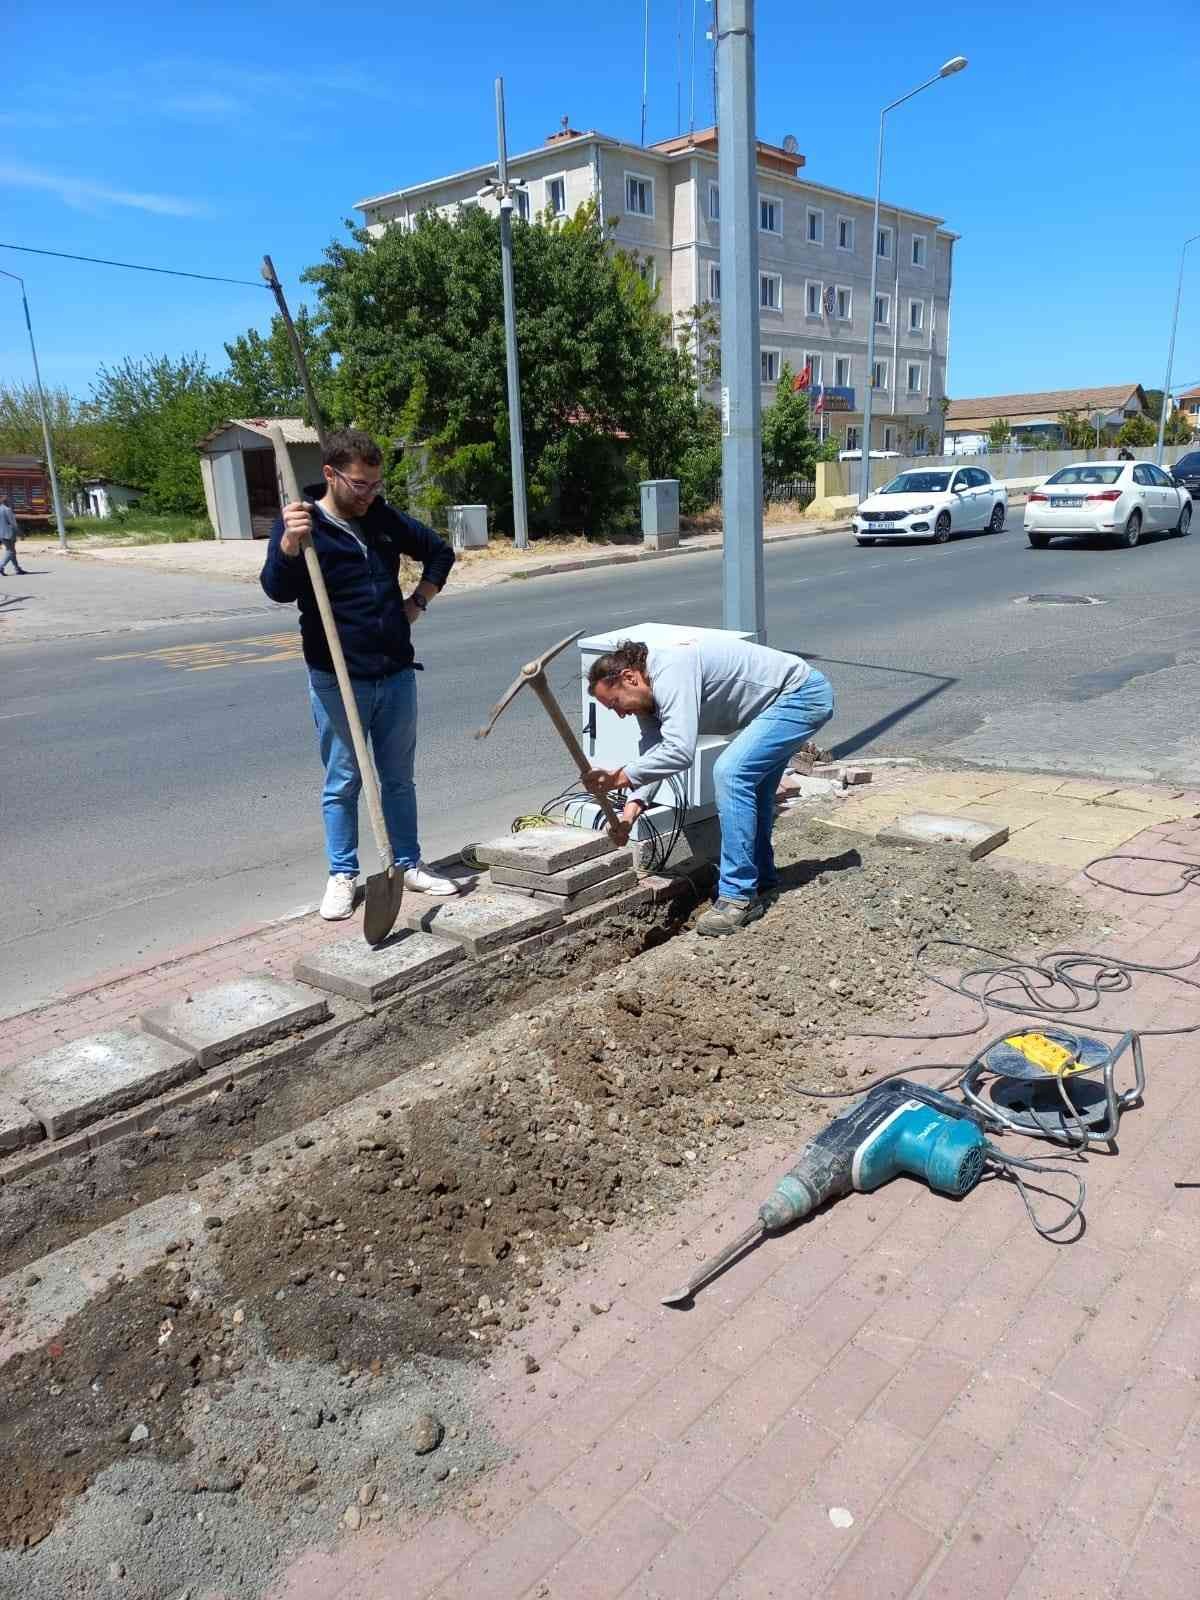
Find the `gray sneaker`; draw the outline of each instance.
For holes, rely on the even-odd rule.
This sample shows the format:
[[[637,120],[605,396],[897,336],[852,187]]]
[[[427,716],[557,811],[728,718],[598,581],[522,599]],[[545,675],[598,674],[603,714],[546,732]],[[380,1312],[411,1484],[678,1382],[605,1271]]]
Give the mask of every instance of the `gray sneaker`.
[[[695,930],[698,935],[705,937],[717,937],[731,934],[740,928],[764,915],[765,908],[759,899],[745,902],[722,898],[718,898],[713,906],[696,923]]]

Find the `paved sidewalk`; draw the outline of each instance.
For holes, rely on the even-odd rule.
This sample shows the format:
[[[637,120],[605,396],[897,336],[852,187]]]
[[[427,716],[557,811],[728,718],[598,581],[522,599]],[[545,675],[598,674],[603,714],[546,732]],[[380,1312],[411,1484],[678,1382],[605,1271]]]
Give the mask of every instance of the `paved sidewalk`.
[[[782,1140],[711,1187],[696,1206],[646,1236],[625,1235],[567,1279],[559,1308],[520,1335],[480,1377],[478,1406],[513,1458],[463,1495],[457,1509],[386,1536],[362,1535],[299,1560],[271,1591],[275,1600],[789,1600],[798,1592],[838,1600],[1182,1600],[1200,1590],[1200,1190],[1174,1188],[1175,1180],[1200,1181],[1200,1127],[1194,1038],[1146,1041],[1147,1103],[1122,1122],[1119,1155],[1089,1155],[1086,1237],[1069,1247],[1036,1237],[1011,1186],[990,1181],[956,1204],[907,1179],[843,1202],[744,1259],[684,1311],[663,1309],[659,1296],[746,1223],[795,1149]],[[1200,886],[1169,899],[1136,898],[1067,877],[1110,934],[1092,936],[1099,948],[1148,963],[1184,960],[1200,947]],[[1149,1029],[1200,1020],[1200,997],[1161,978],[1146,978],[1087,1020]],[[858,1068],[968,1056],[969,1039],[946,1046],[851,1042],[845,1060]],[[1200,864],[1200,822],[1167,819],[1139,833],[1131,849]],[[1124,867],[1131,887],[1168,887],[1178,868]],[[929,1027],[962,1025],[963,1002],[935,993]],[[1195,816],[1200,794],[1179,797]]]
[[[724,535],[719,528],[713,532],[686,534],[677,550],[662,552],[646,550],[638,540],[625,543],[554,539],[541,546],[536,541],[524,554],[500,540],[486,550],[459,553],[447,594],[490,586],[506,581],[663,559],[721,549]],[[163,573],[258,584],[266,547],[264,541],[210,540],[171,544],[122,545],[76,540],[67,558],[135,566]],[[798,521],[768,525],[764,530],[764,543],[786,542],[849,529],[846,520]],[[22,551],[37,558],[63,558],[55,538],[35,537],[22,540]]]

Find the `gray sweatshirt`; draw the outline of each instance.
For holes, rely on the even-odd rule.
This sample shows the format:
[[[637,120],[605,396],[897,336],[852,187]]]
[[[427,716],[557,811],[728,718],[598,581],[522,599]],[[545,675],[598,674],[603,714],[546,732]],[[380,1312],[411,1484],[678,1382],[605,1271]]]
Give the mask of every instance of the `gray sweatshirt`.
[[[695,643],[649,648],[647,671],[655,699],[657,715],[640,717],[639,758],[625,767],[636,798],[647,802],[660,780],[687,769],[694,761],[699,735],[737,733],[782,695],[794,692],[804,684],[812,669],[804,659],[747,641],[701,637]]]
[[[0,543],[12,543],[19,534],[19,526],[16,520],[15,514],[7,504],[2,504],[0,508]]]

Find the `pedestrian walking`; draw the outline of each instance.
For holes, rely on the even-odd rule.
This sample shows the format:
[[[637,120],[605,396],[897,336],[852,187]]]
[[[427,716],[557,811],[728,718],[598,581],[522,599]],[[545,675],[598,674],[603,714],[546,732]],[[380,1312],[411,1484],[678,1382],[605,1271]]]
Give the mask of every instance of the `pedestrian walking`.
[[[593,769],[586,782],[593,792],[630,791],[620,820],[627,830],[648,806],[657,783],[692,766],[700,734],[737,734],[714,765],[714,777],[721,834],[719,879],[715,905],[699,920],[696,931],[703,936],[726,935],[762,915],[779,882],[771,842],[777,788],[790,756],[832,717],[835,696],[826,677],[802,658],[738,639],[704,634],[691,643],[662,647],[626,640],[591,664],[588,687],[595,700],[621,717],[636,715],[641,731],[638,759],[617,770]]]
[[[17,556],[17,541],[20,531],[15,514],[6,495],[0,495],[0,575],[7,575],[6,570],[11,562],[17,575],[25,575],[25,569],[21,568]]]
[[[324,482],[305,489],[305,501],[286,505],[271,534],[260,583],[269,597],[279,602],[297,602],[312,708],[325,775],[322,798],[329,876],[320,909],[321,916],[333,921],[352,915],[358,876],[358,804],[361,782],[348,723],[312,585],[301,552],[301,539],[310,534],[320,562],[364,730],[374,754],[389,837],[407,889],[433,895],[456,894],[455,881],[433,874],[421,859],[414,774],[417,722],[416,663],[411,632],[443,587],[454,561],[453,549],[434,532],[381,499],[381,450],[366,433],[348,429],[330,434],[322,452]],[[407,599],[400,588],[400,559],[404,555],[422,564],[422,578]]]

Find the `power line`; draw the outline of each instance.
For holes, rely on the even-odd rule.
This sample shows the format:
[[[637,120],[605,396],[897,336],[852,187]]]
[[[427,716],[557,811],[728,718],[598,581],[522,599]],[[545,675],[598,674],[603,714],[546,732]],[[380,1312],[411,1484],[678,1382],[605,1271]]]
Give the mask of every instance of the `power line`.
[[[144,265],[32,247],[21,246],[0,241],[0,249],[5,249],[95,264],[99,264],[162,275],[169,275],[205,281],[232,284],[262,289],[269,286],[260,281],[247,280]]]

